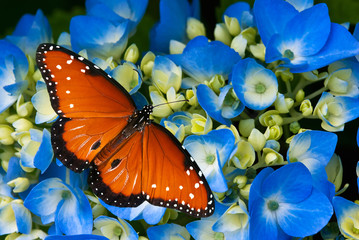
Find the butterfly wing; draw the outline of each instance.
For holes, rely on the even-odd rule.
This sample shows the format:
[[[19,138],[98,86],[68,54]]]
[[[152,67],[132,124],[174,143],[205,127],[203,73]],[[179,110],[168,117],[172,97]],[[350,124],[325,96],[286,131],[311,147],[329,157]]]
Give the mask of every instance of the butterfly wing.
[[[165,128],[153,122],[145,127],[143,139],[143,153],[142,190],[146,195],[146,200],[155,205],[173,208],[196,217],[207,217],[213,214],[214,208],[214,201],[212,193],[206,180],[200,169],[194,160],[174,136]]]
[[[46,83],[49,94],[52,107],[60,117],[53,125],[52,130],[52,142],[55,154],[64,164],[64,165],[77,172],[82,171],[111,139],[118,135],[127,123],[128,117],[135,111],[135,105],[131,97],[124,88],[106,73],[94,64],[75,53],[71,51],[54,44],[42,44],[37,48],[36,61],[40,71]]]

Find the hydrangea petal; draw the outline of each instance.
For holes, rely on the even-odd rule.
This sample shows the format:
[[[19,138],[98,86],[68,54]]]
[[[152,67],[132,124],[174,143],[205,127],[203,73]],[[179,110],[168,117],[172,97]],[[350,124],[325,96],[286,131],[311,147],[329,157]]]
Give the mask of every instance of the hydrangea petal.
[[[147,230],[147,234],[150,240],[165,240],[174,237],[185,240],[189,240],[190,239],[190,235],[186,229],[185,227],[175,224],[171,223],[173,224],[168,224],[160,225],[148,228]]]
[[[40,146],[34,158],[34,166],[42,171],[40,173],[44,173],[49,166],[53,158],[54,154],[52,149],[51,140],[51,136],[50,132],[46,129],[44,129],[43,132]]]
[[[32,220],[30,211],[26,208],[25,208],[23,204],[12,202],[11,205],[14,212],[17,227],[18,231],[25,234],[29,234],[31,230],[32,226]]]
[[[302,11],[313,6],[313,0],[285,0],[295,7],[298,11]]]
[[[66,235],[68,236],[60,235],[50,235],[45,238],[45,240],[107,240],[109,239],[103,236],[88,234],[82,234],[80,235]]]

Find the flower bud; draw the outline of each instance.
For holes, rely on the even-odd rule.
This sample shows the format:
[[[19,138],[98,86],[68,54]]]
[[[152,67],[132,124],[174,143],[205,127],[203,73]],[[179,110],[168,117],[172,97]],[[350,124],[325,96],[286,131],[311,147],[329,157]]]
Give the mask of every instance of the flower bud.
[[[182,82],[182,71],[181,67],[179,67],[167,57],[157,56],[154,62],[154,65],[152,71],[152,80],[156,87],[157,86],[163,93],[167,93],[168,90],[173,86],[176,92],[179,90]]]
[[[11,123],[9,124],[13,124],[16,120],[20,119],[20,116],[16,114],[11,114],[13,115],[8,115],[10,116],[6,117],[6,122]]]
[[[280,93],[279,92],[276,101],[274,103],[275,109],[280,113],[288,113],[292,106],[293,106],[294,102],[294,100],[290,98],[284,98],[284,95]]]
[[[237,184],[239,189],[243,188],[247,183],[248,182],[248,178],[247,177],[242,175],[239,175],[235,177],[233,181],[233,183]]]
[[[154,64],[154,61],[156,57],[155,54],[150,51],[148,52],[147,52],[143,58],[142,57],[140,68],[141,66],[141,69],[145,75],[145,76],[150,77],[152,73],[152,69]]]
[[[185,97],[181,94],[176,94],[176,92],[174,88],[172,86],[167,92],[166,97],[167,95],[167,102],[168,102],[170,107],[175,111],[177,111],[181,109],[181,108],[185,103]]]
[[[261,133],[258,129],[254,128],[251,132],[248,138],[248,142],[251,144],[255,151],[261,151],[263,148],[266,142],[266,138],[265,138],[264,134]]]
[[[304,100],[305,94],[304,90],[300,89],[297,93],[295,97],[296,102],[302,102]]]
[[[221,125],[216,128],[217,129],[227,129],[231,130],[234,135],[235,139],[235,141],[236,143],[241,140],[241,138],[237,129],[234,125],[231,124],[230,127],[229,127],[225,125]]]
[[[241,140],[237,144],[237,150],[231,160],[233,162],[234,166],[240,169],[246,169],[252,166],[255,160],[255,152],[252,146],[249,142]]]
[[[188,100],[188,104],[190,104],[192,106],[198,106],[198,102],[197,95],[195,93],[195,88],[193,89],[187,89],[186,92],[186,99]]]
[[[14,142],[14,140],[11,135],[14,131],[14,130],[11,126],[4,124],[0,124],[0,143],[6,145],[12,145]]]
[[[174,40],[170,40],[170,44],[169,49],[170,54],[182,54],[183,51],[186,46],[186,45],[181,42]]]
[[[24,98],[22,94],[21,94],[18,99],[16,103],[16,108],[17,114],[21,117],[25,117],[30,116],[33,110],[33,106],[31,102],[24,102]]]
[[[193,117],[191,121],[192,126],[191,131],[193,134],[200,135],[207,134],[211,129],[212,131],[212,126],[213,126],[211,118],[207,115],[207,118],[206,118],[199,114],[193,114]]]
[[[265,61],[265,53],[266,49],[263,43],[258,43],[260,44],[250,45],[249,48],[250,52],[254,55],[253,56],[263,62]]]
[[[312,114],[313,110],[313,108],[311,104],[310,100],[307,99],[303,101],[302,102],[300,106],[300,110],[303,114],[303,116],[308,116]]]
[[[17,120],[12,124],[15,129],[16,132],[21,132],[30,130],[33,126],[33,124],[28,120],[24,118],[21,118]]]
[[[225,15],[224,18],[225,25],[229,33],[233,36],[237,36],[241,32],[241,28],[237,18],[233,17],[229,17]]]
[[[217,74],[213,76],[209,82],[209,84],[208,84],[211,89],[217,94],[221,93],[220,92],[220,88],[221,88],[225,85],[225,81],[222,75]]]
[[[265,134],[264,132],[264,135],[266,138],[267,139],[279,140],[281,137],[283,133],[283,129],[282,126],[274,125],[275,126],[267,127]]]
[[[252,45],[256,43],[255,39],[256,39],[257,34],[257,30],[256,29],[252,27],[249,27],[245,29],[239,34],[242,35],[247,41],[248,45]]]
[[[130,45],[126,50],[124,56],[124,60],[129,62],[136,63],[139,57],[139,50],[136,44],[134,44],[134,43]]]
[[[352,87],[350,83],[350,78],[352,74],[352,70],[350,69],[340,69],[336,71],[335,71],[328,76],[324,82],[324,86],[325,86],[330,90],[332,94],[337,95],[345,95],[350,91]]]
[[[186,32],[189,39],[192,39],[198,36],[205,36],[205,28],[202,22],[201,23],[198,19],[190,17],[190,18],[187,19],[187,27]]]
[[[246,185],[242,188],[240,190],[240,194],[243,198],[247,200],[249,199],[249,195],[251,184],[248,184]]]
[[[240,34],[233,38],[233,41],[232,39],[231,43],[230,47],[233,49],[243,58],[245,57],[245,52],[248,42],[246,38],[244,38],[242,34]]]
[[[261,125],[266,127],[267,126],[281,125],[283,121],[282,117],[279,115],[279,111],[275,110],[270,110],[264,113],[259,117],[259,121]]]
[[[335,185],[335,191],[339,191],[340,188],[342,183],[343,177],[343,168],[342,164],[341,159],[337,154],[333,154],[329,162],[326,166],[325,169],[329,178],[327,179]]]
[[[150,88],[150,97],[153,104],[153,105],[157,105],[164,104],[153,109],[153,111],[152,115],[158,117],[162,117],[160,118],[166,117],[173,113],[171,108],[167,102],[162,93],[156,90],[151,90]]]
[[[30,185],[29,179],[24,177],[19,177],[12,180],[7,183],[9,186],[14,188],[13,191],[15,193],[20,193],[26,191]]]
[[[268,167],[269,166],[276,164],[280,164],[284,162],[283,156],[276,151],[270,148],[263,148],[264,159]]]
[[[220,41],[225,44],[229,46],[230,46],[232,39],[232,38],[227,28],[226,29],[226,25],[222,23],[218,23],[215,28],[214,33],[215,40]]]
[[[123,64],[118,66],[114,69],[111,71],[111,75],[131,94],[135,93],[140,87],[142,83],[142,78],[140,77],[138,72],[133,69],[137,69],[135,65],[131,62],[124,62]]]
[[[244,137],[248,137],[253,129],[255,128],[255,120],[253,119],[242,119],[244,120],[240,120],[238,129],[239,129],[240,134]]]
[[[322,80],[328,77],[328,73],[327,72],[323,72],[319,73],[318,70],[314,70],[312,71],[301,73],[304,78],[309,81],[314,82]]]
[[[300,129],[300,125],[299,122],[295,121],[295,122],[290,123],[289,127],[291,132],[294,134],[297,134]]]
[[[279,68],[275,70],[275,74],[276,76],[281,78],[284,82],[291,81],[295,78],[294,77],[293,73],[290,72],[288,68]]]
[[[180,125],[179,127],[175,124],[169,121],[164,121],[164,125],[167,130],[168,130],[177,138],[179,142],[182,142],[184,140],[185,134],[185,129],[184,125]]]
[[[278,141],[274,140],[267,140],[265,145],[264,148],[270,148],[276,151],[277,152],[281,151],[280,150],[280,143]]]

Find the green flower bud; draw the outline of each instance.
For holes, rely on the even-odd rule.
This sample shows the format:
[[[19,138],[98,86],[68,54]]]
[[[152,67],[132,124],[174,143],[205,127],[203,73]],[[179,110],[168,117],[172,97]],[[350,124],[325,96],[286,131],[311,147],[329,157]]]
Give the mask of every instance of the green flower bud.
[[[193,114],[193,118],[191,121],[192,128],[191,129],[192,134],[201,135],[207,134],[211,129],[212,131],[213,124],[211,119],[207,114],[207,118],[206,118],[199,114]]]
[[[239,175],[235,177],[233,181],[233,183],[237,184],[239,189],[243,188],[247,183],[248,182],[248,178],[247,177],[242,175]]]
[[[279,92],[276,101],[274,103],[275,109],[280,113],[288,113],[289,111],[292,107],[294,103],[294,100],[290,98],[284,98],[284,95],[280,93]]]
[[[240,190],[240,194],[243,198],[247,200],[249,199],[249,195],[251,184],[248,184],[246,185],[242,188]]]
[[[268,167],[269,166],[277,164],[280,164],[284,162],[283,156],[274,150],[270,148],[263,148],[264,159]]]
[[[312,114],[313,112],[313,108],[311,104],[310,100],[307,99],[303,101],[302,102],[300,106],[300,110],[303,114],[303,116],[308,116]]]
[[[139,50],[136,44],[134,44],[134,43],[130,45],[126,50],[124,56],[124,60],[129,62],[136,63],[139,57]]]
[[[18,193],[26,191],[30,185],[30,182],[28,178],[23,177],[19,177],[12,180],[7,183],[9,186],[14,188],[13,191],[14,193]]]
[[[253,56],[263,62],[265,61],[265,53],[266,49],[263,43],[258,43],[260,44],[250,45],[249,48],[250,52],[254,55]]]
[[[12,124],[15,129],[16,133],[17,132],[29,131],[33,126],[33,124],[28,120],[24,118],[21,118],[17,120]]]
[[[325,86],[330,90],[332,94],[337,95],[345,95],[347,94],[353,89],[353,84],[349,81],[352,74],[352,70],[350,69],[339,69],[328,76],[324,82],[324,86]],[[355,85],[354,87],[357,88]]]
[[[251,144],[255,151],[261,151],[263,148],[266,142],[266,138],[265,138],[264,134],[261,133],[258,129],[254,128],[251,132],[248,138],[248,142]]]
[[[225,125],[221,125],[216,128],[217,129],[227,129],[231,130],[235,137],[235,142],[237,142],[241,140],[241,138],[237,129],[234,125],[230,125],[230,127],[229,127]]]
[[[325,168],[326,171],[328,176],[328,180],[334,184],[335,186],[335,191],[339,191],[340,188],[342,183],[343,177],[343,168],[342,164],[341,159],[337,154],[333,154],[329,162]]]
[[[245,57],[245,52],[248,42],[246,38],[244,38],[242,34],[240,34],[234,38],[233,39],[231,42],[230,48],[231,47],[233,49],[243,58]]]
[[[259,121],[261,125],[267,127],[269,126],[280,125],[283,123],[283,119],[282,118],[279,114],[279,111],[275,110],[270,110],[264,113],[259,117]]]
[[[166,97],[167,95],[167,102],[168,102],[170,107],[175,111],[176,111],[180,110],[185,103],[185,97],[181,94],[176,94],[174,87],[171,87],[167,92]]]
[[[304,90],[300,89],[297,93],[295,97],[296,102],[302,102],[304,100],[305,94]]]
[[[224,21],[227,29],[229,33],[233,36],[237,36],[241,32],[241,28],[237,18],[233,17],[229,17],[225,15],[224,17]]]
[[[190,17],[190,18],[187,19],[187,27],[186,32],[189,39],[192,39],[198,36],[205,36],[205,28],[202,22],[201,23],[198,19]]]
[[[158,105],[163,104],[153,109],[153,111],[152,115],[158,117],[162,117],[160,118],[166,117],[173,113],[173,112],[169,104],[166,104],[167,102],[162,93],[156,90],[151,90],[151,87],[150,90],[150,97],[153,104],[154,105]]]
[[[248,44],[248,45],[252,45],[256,43],[257,31],[255,28],[251,27],[244,29],[240,34],[247,40]]]
[[[9,108],[7,109],[1,113],[0,114],[0,124],[4,124],[9,122],[6,121],[7,117],[9,117],[10,113],[9,112]]]
[[[15,153],[15,149],[11,146],[7,146],[3,145],[4,146],[0,146],[0,160],[1,166],[7,173],[9,161],[11,157],[13,157]]]
[[[14,140],[12,136],[11,135],[14,131],[14,130],[11,126],[4,124],[0,124],[0,143],[4,145],[12,145],[14,142]]]
[[[299,122],[295,121],[296,122],[292,122],[289,127],[290,127],[290,131],[294,134],[297,134],[300,129],[300,125]]]
[[[10,116],[6,117],[6,122],[11,123],[9,124],[13,124],[16,120],[20,119],[20,116],[16,114],[11,114],[13,115],[8,115]]]
[[[216,93],[219,94],[220,92],[220,88],[222,88],[225,84],[225,80],[222,75],[216,74],[216,75],[212,77],[208,84],[211,89]]]
[[[168,90],[172,87],[174,87],[175,91],[177,92],[180,88],[182,81],[182,71],[181,67],[178,66],[169,59],[164,57],[160,58],[159,56],[158,60],[162,59],[164,61],[160,61],[157,63],[158,61],[155,61],[155,65],[152,70],[152,80],[156,87],[157,86],[163,93],[167,93]]]
[[[186,46],[186,45],[181,42],[174,40],[170,40],[170,44],[169,48],[170,54],[181,54]]]
[[[254,149],[250,143],[242,140],[237,143],[237,150],[231,160],[235,167],[239,168],[240,169],[246,169],[252,166],[254,162],[256,157]]]
[[[274,125],[275,126],[267,127],[265,134],[264,132],[264,134],[266,138],[266,139],[271,140],[279,140],[281,137],[283,133],[283,129],[282,126]]]
[[[125,62],[121,65],[120,65],[113,70],[112,74],[115,79],[129,92],[136,87],[139,83],[139,75],[137,71],[134,71],[135,65],[130,62]]]
[[[248,137],[253,129],[255,128],[255,120],[253,119],[242,119],[244,120],[240,120],[238,129],[239,129],[240,134],[244,137]]]
[[[198,101],[197,96],[195,92],[195,88],[191,89],[187,89],[186,92],[186,99],[188,100],[188,104],[190,104],[192,106],[198,106]]]
[[[143,58],[142,57],[140,68],[141,66],[141,69],[145,75],[145,76],[150,77],[152,73],[152,69],[154,64],[155,56],[156,58],[155,54],[150,51],[148,52],[147,52]]]
[[[214,33],[215,40],[220,41],[229,46],[231,45],[232,37],[227,28],[225,24],[223,23],[218,23],[215,28]]]
[[[18,99],[16,103],[16,108],[17,114],[21,117],[25,117],[30,116],[33,110],[33,106],[31,102],[24,102],[24,98],[22,94],[21,94]]]
[[[301,73],[304,78],[309,81],[314,82],[322,80],[328,77],[328,73],[327,72],[323,72],[319,73],[318,70],[314,70],[312,71]]]
[[[279,68],[275,70],[275,74],[276,76],[281,78],[282,80],[286,82],[288,81],[292,81],[294,78],[293,73],[290,72],[288,68]]]

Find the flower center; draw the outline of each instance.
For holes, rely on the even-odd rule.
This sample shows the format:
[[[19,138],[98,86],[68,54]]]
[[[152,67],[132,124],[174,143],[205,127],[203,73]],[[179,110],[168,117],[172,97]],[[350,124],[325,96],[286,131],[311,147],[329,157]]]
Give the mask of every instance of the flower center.
[[[274,201],[275,200],[270,200],[267,204],[268,209],[272,211],[276,211],[279,207],[279,206],[278,202]]]
[[[206,158],[206,163],[209,164],[213,164],[215,160],[215,156],[213,155],[208,155]]]
[[[69,197],[70,199],[71,193],[67,191],[63,191],[61,196],[62,196],[63,199],[68,199]]]
[[[215,232],[214,237],[215,240],[223,240],[224,238],[224,234],[221,232]]]
[[[120,226],[116,226],[113,230],[114,235],[116,236],[120,236],[122,234],[122,230]]]
[[[294,54],[291,50],[287,49],[284,51],[283,57],[290,59],[288,60],[293,60],[294,58]]]
[[[261,94],[265,92],[266,91],[266,87],[263,83],[259,83],[255,85],[255,89],[256,93]]]

